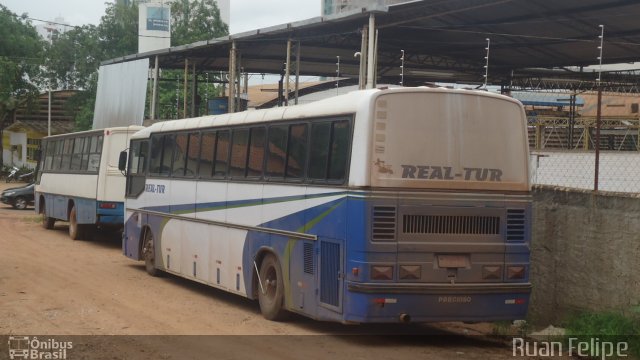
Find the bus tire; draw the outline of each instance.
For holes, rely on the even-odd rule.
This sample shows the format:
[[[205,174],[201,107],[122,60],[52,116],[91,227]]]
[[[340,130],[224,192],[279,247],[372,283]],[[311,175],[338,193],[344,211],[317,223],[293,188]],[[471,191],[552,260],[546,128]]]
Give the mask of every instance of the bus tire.
[[[44,228],[49,230],[54,228],[55,222],[55,218],[49,217],[45,214],[47,214],[46,209],[46,203],[43,202],[42,211],[42,224]]]
[[[69,235],[72,240],[80,240],[84,239],[86,226],[82,224],[78,224],[77,219],[77,213],[75,205],[73,205],[69,214]]]
[[[144,241],[142,251],[142,256],[145,262],[145,269],[148,274],[154,277],[158,277],[161,276],[161,272],[155,265],[155,244],[153,236],[151,230],[147,229],[144,233]]]
[[[281,321],[287,318],[288,313],[284,308],[284,282],[281,268],[277,259],[273,254],[267,254],[263,260],[260,267],[259,279],[262,286],[257,289],[259,293],[258,298],[261,311],[264,318],[274,321]]]

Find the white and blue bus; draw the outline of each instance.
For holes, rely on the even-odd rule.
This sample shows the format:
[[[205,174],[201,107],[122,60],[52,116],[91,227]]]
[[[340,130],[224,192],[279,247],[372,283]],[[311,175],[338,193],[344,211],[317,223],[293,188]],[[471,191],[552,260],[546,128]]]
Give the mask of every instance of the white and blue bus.
[[[386,322],[481,321],[524,319],[530,296],[531,205],[526,117],[521,103],[506,96],[477,91],[436,88],[398,88],[359,91],[304,105],[156,123],[132,136],[128,161],[123,253],[130,258],[144,261],[150,275],[167,272],[259,301],[263,316],[276,321],[292,312],[320,320],[348,323]]]
[[[69,234],[72,239],[87,239],[95,227],[122,227],[124,215],[124,191],[126,179],[122,172],[118,170],[119,153],[127,148],[130,136],[144,127],[140,126],[130,126],[72,133],[47,137],[42,140],[35,190],[35,202],[36,212],[43,215],[43,226],[47,229],[53,229],[56,220],[69,221]]]

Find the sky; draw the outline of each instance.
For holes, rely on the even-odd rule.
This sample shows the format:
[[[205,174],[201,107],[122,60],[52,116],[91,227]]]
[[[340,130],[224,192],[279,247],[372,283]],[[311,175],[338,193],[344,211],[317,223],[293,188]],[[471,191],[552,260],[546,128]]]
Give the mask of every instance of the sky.
[[[231,0],[231,16],[230,33],[234,34],[246,31],[320,16],[321,0]],[[78,26],[88,24],[98,25],[105,10],[105,0],[0,0],[0,4],[4,5],[11,11],[20,15],[26,12],[32,18],[51,21],[58,17],[63,17],[65,21],[71,25]],[[40,24],[34,20],[33,25]]]

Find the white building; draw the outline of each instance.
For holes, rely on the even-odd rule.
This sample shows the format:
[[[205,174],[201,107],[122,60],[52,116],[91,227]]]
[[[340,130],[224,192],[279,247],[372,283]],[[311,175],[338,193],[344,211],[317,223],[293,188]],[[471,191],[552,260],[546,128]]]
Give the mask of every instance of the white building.
[[[68,31],[72,28],[69,23],[65,22],[64,17],[57,17],[53,20],[42,24],[36,25],[36,29],[39,35],[50,43],[54,40],[61,34],[63,34]]]

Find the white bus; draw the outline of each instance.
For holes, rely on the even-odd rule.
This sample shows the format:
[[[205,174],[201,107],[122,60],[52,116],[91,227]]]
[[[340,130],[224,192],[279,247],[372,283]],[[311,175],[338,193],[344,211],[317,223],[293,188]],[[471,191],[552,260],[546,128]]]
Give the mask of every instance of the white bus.
[[[124,212],[124,196],[125,178],[122,172],[118,170],[119,153],[127,148],[130,135],[144,128],[140,126],[130,126],[72,133],[47,137],[42,140],[35,190],[36,212],[43,215],[43,226],[47,229],[53,229],[56,220],[69,221],[69,236],[75,240],[89,237],[91,232],[96,226],[107,227],[122,227]]]
[[[149,274],[170,273],[257,300],[265,318],[277,320],[292,312],[320,320],[348,323],[380,322],[481,321],[524,319],[530,295],[531,206],[526,118],[520,101],[487,92],[438,88],[396,88],[358,91],[311,104],[157,123],[131,136],[127,175],[124,255],[144,262]]]

